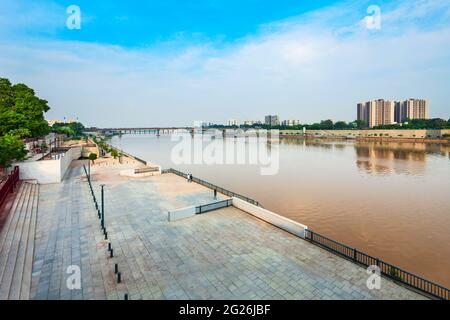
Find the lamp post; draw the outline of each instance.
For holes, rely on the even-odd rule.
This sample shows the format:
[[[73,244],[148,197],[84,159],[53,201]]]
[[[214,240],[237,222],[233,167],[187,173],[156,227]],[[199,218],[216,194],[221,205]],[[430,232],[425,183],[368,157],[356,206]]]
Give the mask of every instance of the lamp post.
[[[101,225],[103,230],[105,228],[104,221],[104,186],[106,185],[102,184],[101,187]]]
[[[89,181],[91,178],[91,162],[92,161],[88,160],[88,171]]]

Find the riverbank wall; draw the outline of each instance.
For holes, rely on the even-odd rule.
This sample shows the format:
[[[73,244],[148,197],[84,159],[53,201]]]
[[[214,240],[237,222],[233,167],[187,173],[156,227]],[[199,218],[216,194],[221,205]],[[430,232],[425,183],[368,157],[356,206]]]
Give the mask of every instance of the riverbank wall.
[[[299,139],[307,137],[332,138],[350,138],[365,141],[384,141],[430,143],[450,143],[450,139],[446,136],[450,134],[450,129],[445,129],[443,130],[307,130],[305,135],[302,130],[280,130],[280,137],[283,138],[300,138]]]

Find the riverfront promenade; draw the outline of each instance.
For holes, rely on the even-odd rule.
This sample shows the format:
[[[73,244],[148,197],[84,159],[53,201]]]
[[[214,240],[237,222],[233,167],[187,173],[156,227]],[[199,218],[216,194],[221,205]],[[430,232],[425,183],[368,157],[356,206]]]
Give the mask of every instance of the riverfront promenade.
[[[92,166],[92,182],[100,200],[99,184],[105,184],[105,221],[109,239],[105,242],[82,166],[83,161],[74,161],[62,184],[40,185],[31,282],[30,299],[123,299],[125,293],[129,294],[130,299],[423,299],[423,296],[383,278],[380,290],[370,290],[366,288],[367,270],[233,207],[218,210],[173,222],[167,222],[167,211],[187,206],[204,204],[213,201],[213,192],[209,189],[171,174],[136,179],[119,176],[119,171],[134,164]],[[66,280],[70,275],[65,272],[70,265],[81,267],[81,290],[68,290]],[[118,284],[114,269],[115,262],[119,267],[123,281]],[[115,255],[111,258],[107,249],[110,240]]]

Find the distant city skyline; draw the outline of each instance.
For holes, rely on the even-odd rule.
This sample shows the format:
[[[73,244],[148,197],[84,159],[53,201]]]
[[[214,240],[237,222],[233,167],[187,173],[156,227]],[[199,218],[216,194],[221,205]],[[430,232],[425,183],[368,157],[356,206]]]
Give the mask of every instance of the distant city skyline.
[[[390,101],[402,101],[414,97],[422,97],[430,102],[430,118],[449,118],[448,89],[450,82],[450,2],[443,0],[388,0],[378,3],[381,13],[381,26],[371,27],[372,16],[368,9],[372,1],[335,1],[329,0],[307,1],[267,1],[257,7],[254,1],[208,1],[188,2],[153,0],[143,3],[131,1],[114,1],[100,6],[88,0],[76,1],[81,11],[80,30],[67,28],[67,2],[60,0],[3,0],[0,9],[0,76],[8,78],[14,83],[24,83],[36,89],[37,95],[49,101],[50,109],[46,119],[77,118],[88,126],[108,127],[119,126],[185,126],[197,121],[224,123],[229,119],[258,120],[269,114],[278,114],[284,119],[299,119],[305,124],[327,119],[335,121],[355,121],[355,104],[381,97]]]

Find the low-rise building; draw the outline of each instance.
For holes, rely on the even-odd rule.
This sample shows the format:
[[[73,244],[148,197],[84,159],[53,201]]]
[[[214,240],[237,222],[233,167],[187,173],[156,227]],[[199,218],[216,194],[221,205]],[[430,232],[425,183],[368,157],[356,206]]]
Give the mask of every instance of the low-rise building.
[[[231,119],[227,121],[227,125],[230,126],[239,126],[239,121],[234,119]]]
[[[282,123],[283,126],[295,126],[300,125],[300,120],[283,120]]]

